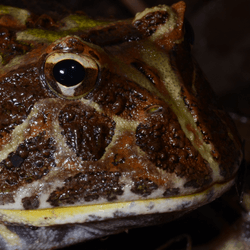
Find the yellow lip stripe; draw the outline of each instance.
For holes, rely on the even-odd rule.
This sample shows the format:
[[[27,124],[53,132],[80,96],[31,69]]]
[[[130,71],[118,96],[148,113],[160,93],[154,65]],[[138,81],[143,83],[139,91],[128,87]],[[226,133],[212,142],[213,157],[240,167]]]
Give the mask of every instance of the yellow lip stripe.
[[[152,214],[156,213],[177,212],[175,211],[183,212],[195,209],[197,207],[205,204],[217,198],[234,184],[234,179],[226,183],[218,183],[212,186],[208,189],[196,194],[184,196],[165,198],[142,200],[126,202],[122,202],[102,204],[65,207],[52,208],[48,209],[28,210],[8,210],[0,209],[0,215],[3,222],[14,223],[18,223],[36,226],[48,226],[60,224],[75,223],[83,223],[91,221],[98,221],[110,219],[116,219],[115,214],[119,213],[123,218],[132,215]]]

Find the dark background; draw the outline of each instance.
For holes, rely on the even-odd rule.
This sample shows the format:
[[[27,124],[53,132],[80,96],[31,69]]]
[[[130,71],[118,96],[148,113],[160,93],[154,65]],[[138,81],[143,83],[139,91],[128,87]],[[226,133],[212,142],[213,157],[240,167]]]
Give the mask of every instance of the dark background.
[[[250,0],[186,0],[187,6],[186,16],[192,25],[195,32],[195,42],[193,50],[195,56],[215,91],[219,96],[226,110],[228,110],[234,118],[246,147],[246,160],[250,162],[250,62]],[[111,236],[106,239],[92,241],[68,248],[66,250],[87,249],[96,249],[100,250],[109,249],[156,249],[167,241],[167,239],[175,237],[184,233],[188,233],[192,238],[194,245],[199,244],[204,244],[220,232],[227,223],[231,223],[237,215],[232,209],[228,207],[222,213],[227,196],[219,199],[210,206],[206,206],[184,217],[180,220],[166,225],[131,230],[127,233]],[[46,1],[24,0],[1,0],[1,4],[14,6],[25,8],[38,15],[45,13],[50,15],[63,17],[80,9],[90,16],[96,18],[109,18],[123,19],[133,17],[136,10],[130,7],[126,4],[126,0],[93,0],[89,1],[83,0],[63,0],[59,1],[53,0]],[[170,5],[177,1],[167,0],[143,0],[142,5],[149,7],[161,4],[165,4]],[[170,247],[165,249],[175,249]]]

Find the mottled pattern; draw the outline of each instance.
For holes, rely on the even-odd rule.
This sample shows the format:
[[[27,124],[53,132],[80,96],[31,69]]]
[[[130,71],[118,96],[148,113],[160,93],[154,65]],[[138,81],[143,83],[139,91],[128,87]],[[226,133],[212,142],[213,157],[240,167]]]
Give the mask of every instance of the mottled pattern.
[[[51,193],[50,197],[49,197],[48,201],[52,206],[56,206],[68,204],[74,204],[83,200],[87,202],[95,200],[102,197],[110,201],[117,199],[117,195],[123,195],[123,185],[118,183],[119,182],[119,178],[121,174],[118,172],[110,172],[104,171],[102,172],[94,172],[80,173],[76,175],[65,180],[63,188],[57,188],[57,190]]]
[[[159,26],[166,23],[168,19],[169,14],[165,11],[157,11],[155,12],[151,12],[139,20],[135,22],[135,28],[136,26],[138,30],[143,33],[147,36],[150,36],[155,33],[155,32]]]
[[[34,105],[38,100],[46,98],[48,96],[40,80],[40,72],[36,66],[28,65],[30,66],[25,68],[16,70],[15,73],[10,73],[0,80],[0,138],[5,134],[11,132],[16,126],[20,124],[25,120],[32,109]]]
[[[133,185],[131,189],[132,192],[144,197],[145,197],[151,194],[154,190],[158,189],[158,185],[156,184],[152,181],[147,178],[146,179],[140,178],[134,178],[133,183]]]
[[[9,202],[9,195],[19,187],[40,179],[48,174],[51,168],[55,167],[53,155],[55,151],[55,141],[51,138],[46,138],[46,133],[45,131],[38,136],[27,140],[20,144],[15,152],[9,154],[7,158],[0,163],[0,189],[3,193],[0,203],[4,204]]]
[[[210,184],[212,180],[212,171],[208,164],[201,156],[186,137],[180,126],[174,113],[169,108],[165,107],[163,109],[155,113],[154,113],[138,126],[136,133],[136,143],[143,151],[147,153],[147,157],[158,167],[170,173],[174,173],[178,176],[187,178],[187,182],[184,186],[188,187],[192,186],[196,188],[203,187]]]
[[[23,44],[17,41],[16,40],[16,35],[14,30],[9,30],[8,28],[2,27],[0,25],[0,53],[2,56],[2,62],[4,65],[6,64],[12,59],[19,55],[22,55],[26,53],[31,50],[31,46],[27,44]],[[6,20],[7,22],[9,21],[7,20]]]
[[[105,69],[101,72],[103,77],[101,82],[98,88],[94,89],[86,98],[94,101],[101,105],[105,112],[111,115],[118,115],[129,120],[133,120],[138,119],[139,112],[145,112],[145,109],[154,102],[159,102],[158,98],[157,98],[134,82],[122,76],[112,73],[109,70]],[[112,91],[114,89],[117,91]]]
[[[142,37],[142,35],[131,23],[121,22],[116,24],[111,24],[111,25],[101,30],[91,30],[90,32],[86,33],[80,34],[80,37],[86,41],[96,44],[100,46],[108,46],[112,45],[121,44],[125,42],[128,42],[140,40]]]
[[[228,117],[223,111],[191,55],[191,40],[185,29],[184,21],[185,3],[179,2],[170,8],[165,6],[149,9],[130,20],[114,23],[98,22],[78,16],[69,17],[63,21],[56,22],[48,16],[31,16],[23,22],[23,26],[14,26],[6,31],[3,27],[0,40],[4,49],[4,38],[17,47],[15,61],[11,60],[10,46],[3,51],[0,84],[0,194],[0,205],[3,210],[10,209],[29,210],[27,216],[34,216],[34,224],[29,218],[24,221],[22,211],[16,218],[12,212],[14,222],[38,226],[18,234],[25,243],[32,244],[40,237],[38,233],[43,231],[41,226],[72,223],[72,224],[127,217],[151,213],[167,213],[175,211],[179,213],[196,208],[218,197],[233,184],[242,155],[240,140]],[[85,73],[79,82],[61,82],[54,74],[54,66],[58,66],[57,72],[69,79],[77,79],[60,66],[60,62],[65,59],[78,61]],[[53,233],[54,241],[60,243],[61,236],[56,228]],[[53,249],[57,243],[48,246]],[[18,43],[26,46],[18,47]],[[26,47],[27,51],[19,50]]]
[[[27,197],[23,198],[22,201],[24,209],[28,210],[31,209],[35,209],[39,208],[40,202],[38,196],[34,195],[35,196]]]
[[[176,50],[171,55],[171,62],[177,68],[181,78],[182,93],[182,97],[191,114],[197,119],[196,123],[203,136],[203,140],[208,144],[212,144],[213,148],[211,152],[215,160],[219,162],[220,166],[220,174],[227,179],[231,177],[235,169],[235,166],[240,164],[236,161],[241,153],[238,147],[240,143],[235,126],[232,120],[224,110],[215,94],[211,88],[198,65],[191,56],[189,52],[187,42],[182,46],[176,46]],[[193,64],[187,63],[193,60]]]
[[[163,222],[165,216],[172,219],[186,212],[211,201],[219,196],[232,186],[242,157],[240,140],[232,123],[221,107],[191,55],[192,40],[187,31],[187,25],[183,25],[185,8],[184,1],[169,7],[161,6],[144,11],[133,20],[114,22],[98,22],[76,15],[60,21],[47,16],[24,15],[17,18],[14,11],[0,17],[0,50],[1,56],[0,79],[0,208],[0,247],[10,250],[50,249],[118,232],[131,227]],[[75,54],[79,60],[84,58],[82,66],[88,77],[74,86],[76,91],[62,87],[52,72],[58,61],[47,58],[59,54],[74,58]]]
[[[92,108],[87,107],[87,106],[80,103],[69,104],[64,107],[60,112],[58,120],[60,125],[63,129],[62,134],[66,137],[67,143],[82,160],[91,160],[96,161],[100,159],[104,153],[106,148],[111,141],[113,134],[114,134],[115,124],[109,117],[99,114]]]

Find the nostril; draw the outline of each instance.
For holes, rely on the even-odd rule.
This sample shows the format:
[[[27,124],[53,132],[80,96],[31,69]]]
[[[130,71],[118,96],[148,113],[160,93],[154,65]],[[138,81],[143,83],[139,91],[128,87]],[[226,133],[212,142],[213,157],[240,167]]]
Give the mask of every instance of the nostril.
[[[150,107],[146,109],[146,112],[149,114],[160,112],[163,110],[163,107],[159,105],[151,105]]]

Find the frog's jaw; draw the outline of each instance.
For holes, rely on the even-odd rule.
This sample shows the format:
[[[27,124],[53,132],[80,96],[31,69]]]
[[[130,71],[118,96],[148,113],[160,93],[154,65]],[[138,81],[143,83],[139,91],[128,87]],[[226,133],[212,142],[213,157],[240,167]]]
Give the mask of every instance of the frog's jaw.
[[[174,212],[183,213],[193,210],[199,206],[207,204],[217,198],[234,184],[234,180],[221,184],[216,184],[202,192],[190,195],[170,198],[149,199],[145,200],[138,200],[126,202],[112,202],[108,204],[100,204],[68,207],[47,209],[29,210],[11,210],[1,209],[0,214],[4,222],[21,223],[32,226],[48,226],[72,223],[79,223],[92,222],[94,217],[96,221],[100,221],[127,217],[132,216],[161,213],[170,213]]]

